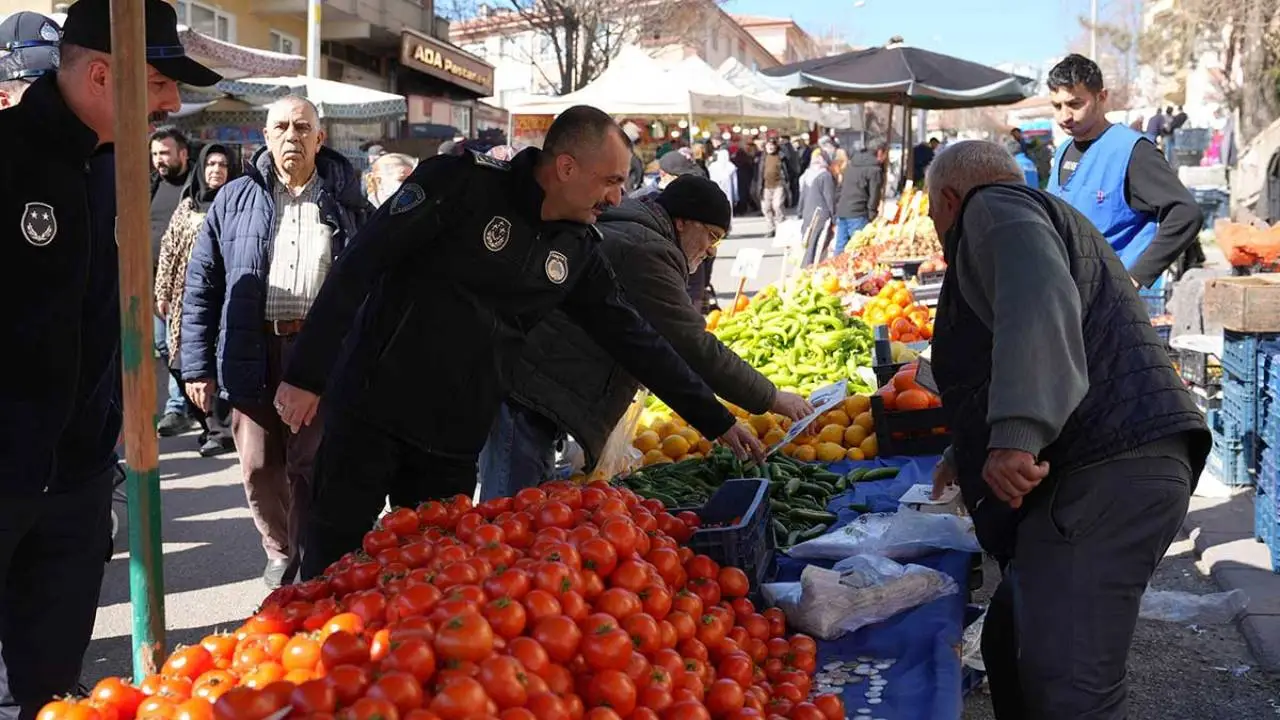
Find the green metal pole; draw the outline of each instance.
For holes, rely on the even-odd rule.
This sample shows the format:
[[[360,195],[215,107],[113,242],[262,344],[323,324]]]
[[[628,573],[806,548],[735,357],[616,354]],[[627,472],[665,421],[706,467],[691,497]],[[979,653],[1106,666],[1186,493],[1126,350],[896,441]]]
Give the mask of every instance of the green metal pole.
[[[112,57],[114,86],[117,207],[116,234],[119,256],[124,412],[124,438],[128,468],[127,480],[134,677],[139,680],[158,671],[164,654],[165,636],[163,565],[157,441],[154,420],[157,403],[156,367],[151,354],[153,319],[153,288],[149,217],[149,188],[147,174],[138,170],[148,163],[147,82],[144,0],[111,0]]]

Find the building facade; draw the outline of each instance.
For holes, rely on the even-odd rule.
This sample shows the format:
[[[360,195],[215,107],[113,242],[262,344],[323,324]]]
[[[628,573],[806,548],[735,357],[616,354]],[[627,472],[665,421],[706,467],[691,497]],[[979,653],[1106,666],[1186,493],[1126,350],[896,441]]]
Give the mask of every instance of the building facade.
[[[560,66],[556,52],[555,29],[535,28],[518,13],[497,11],[483,5],[476,17],[451,24],[450,38],[460,48],[494,66],[493,103],[506,108],[530,95],[557,95],[562,89]],[[612,42],[642,47],[659,60],[675,62],[690,56],[697,56],[715,68],[731,56],[754,70],[776,66],[780,62],[758,39],[710,0],[693,0],[672,10],[668,0],[651,0],[655,13],[664,16],[662,26],[640,28],[638,23],[628,18],[613,31],[630,36]]]
[[[733,20],[766,48],[779,64],[788,64],[826,55],[820,43],[791,19],[741,15],[732,15]]]

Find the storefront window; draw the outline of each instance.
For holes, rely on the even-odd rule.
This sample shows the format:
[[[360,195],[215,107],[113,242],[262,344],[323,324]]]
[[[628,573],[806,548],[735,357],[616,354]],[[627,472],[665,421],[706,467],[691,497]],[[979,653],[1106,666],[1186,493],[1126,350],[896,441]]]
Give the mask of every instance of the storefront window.
[[[181,0],[175,4],[178,22],[196,31],[223,41],[235,42],[234,21],[234,16],[196,2],[191,2],[187,0]]]

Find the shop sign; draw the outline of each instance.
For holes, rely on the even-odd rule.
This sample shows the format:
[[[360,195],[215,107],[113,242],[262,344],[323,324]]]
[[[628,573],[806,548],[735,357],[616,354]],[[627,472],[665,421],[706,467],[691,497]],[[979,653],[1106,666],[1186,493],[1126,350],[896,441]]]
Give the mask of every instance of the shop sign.
[[[516,134],[545,134],[549,129],[555,117],[554,115],[516,115],[514,118],[514,128]]]
[[[493,95],[493,66],[465,55],[458,49],[452,48],[437,40],[406,31],[402,35],[401,63],[410,68],[455,84],[484,96]]]

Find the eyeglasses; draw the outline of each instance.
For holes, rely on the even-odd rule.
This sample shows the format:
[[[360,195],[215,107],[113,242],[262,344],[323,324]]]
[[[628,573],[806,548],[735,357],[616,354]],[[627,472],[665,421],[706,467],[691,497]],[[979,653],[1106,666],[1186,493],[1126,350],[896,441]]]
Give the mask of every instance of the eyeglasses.
[[[726,236],[726,233],[720,232],[705,224],[703,226],[711,240],[709,248],[714,249],[718,247],[724,240]]]

